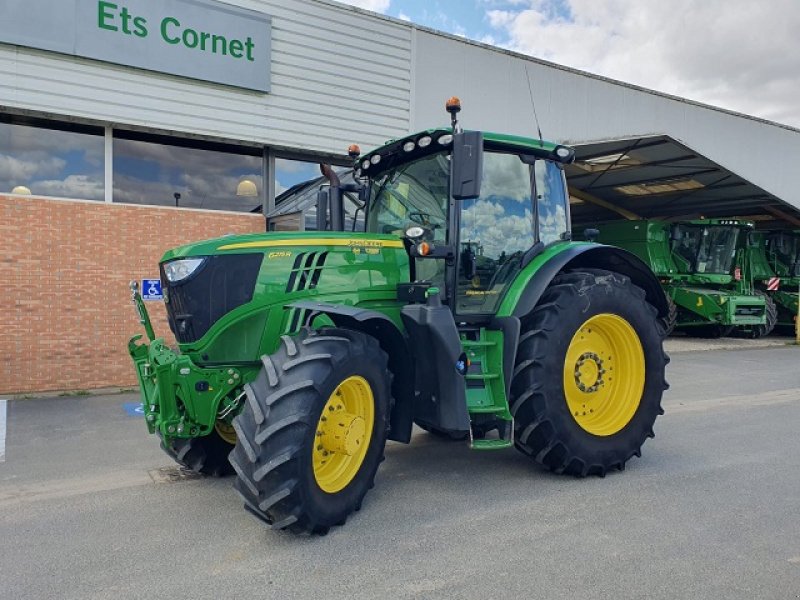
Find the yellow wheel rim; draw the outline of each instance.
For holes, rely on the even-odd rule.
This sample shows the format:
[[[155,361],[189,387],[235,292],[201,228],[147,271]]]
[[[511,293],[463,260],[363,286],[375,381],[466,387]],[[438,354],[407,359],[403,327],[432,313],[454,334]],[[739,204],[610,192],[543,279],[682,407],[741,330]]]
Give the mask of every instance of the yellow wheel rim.
[[[362,376],[350,376],[340,383],[329,398],[318,421],[313,454],[313,469],[316,482],[322,490],[328,493],[337,493],[346,487],[355,477],[361,467],[367,453],[373,430],[375,410],[373,393],[370,385]]]
[[[591,317],[579,329],[572,338],[565,357],[563,383],[567,405],[574,419],[585,431],[597,436],[610,436],[622,430],[631,420],[639,407],[645,383],[645,362],[643,349],[637,333],[626,320],[617,315],[605,313]]]
[[[235,445],[237,441],[237,438],[235,430],[233,426],[223,421],[218,420],[215,424],[215,430],[220,437],[226,442],[232,445]]]

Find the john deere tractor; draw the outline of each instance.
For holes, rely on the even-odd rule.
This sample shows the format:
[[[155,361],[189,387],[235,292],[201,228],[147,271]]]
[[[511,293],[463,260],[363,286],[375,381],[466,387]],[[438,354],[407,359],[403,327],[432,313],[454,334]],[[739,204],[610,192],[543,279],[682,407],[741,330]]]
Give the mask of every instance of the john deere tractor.
[[[753,338],[768,334],[775,325],[775,307],[769,298],[754,287],[746,255],[749,244],[753,244],[751,223],[732,219],[703,219],[676,223],[652,220],[618,222],[600,226],[598,239],[603,242],[617,245],[630,251],[646,262],[662,283],[671,304],[667,330],[677,329],[698,337],[718,337],[728,335],[737,330]]]
[[[409,443],[414,422],[431,432],[462,441],[477,451],[515,447],[548,469],[580,477],[622,470],[652,434],[666,385],[662,322],[669,308],[659,282],[637,257],[618,248],[570,240],[569,204],[563,166],[575,158],[571,148],[534,139],[462,130],[458,123],[459,102],[450,99],[451,127],[427,130],[391,142],[361,157],[353,148],[357,183],[343,186],[328,168],[330,186],[319,194],[318,214],[322,231],[241,235],[203,241],[167,251],[160,265],[168,317],[179,350],[156,338],[137,290],[133,296],[150,343],[133,338],[129,346],[141,386],[147,425],[174,459],[198,472],[221,476],[232,469],[246,509],[276,529],[323,534],[359,509],[383,459],[386,439]],[[342,193],[359,194],[366,206],[365,232],[343,232]]]
[[[754,233],[755,244],[750,245],[748,252],[750,268],[755,287],[775,303],[777,316],[777,327],[782,333],[794,335],[796,317],[798,313],[798,289],[800,285],[800,232],[788,230],[771,231]]]

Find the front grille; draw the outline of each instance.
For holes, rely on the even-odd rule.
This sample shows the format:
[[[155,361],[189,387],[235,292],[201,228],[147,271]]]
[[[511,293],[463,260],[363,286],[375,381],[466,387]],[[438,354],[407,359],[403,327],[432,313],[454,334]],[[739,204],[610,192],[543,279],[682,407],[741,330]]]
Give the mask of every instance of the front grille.
[[[166,279],[162,264],[161,269],[161,278],[165,293],[168,320],[171,329],[179,343],[192,343],[199,339],[223,316],[238,307],[251,301],[253,296],[255,284],[264,254],[232,254],[208,257],[202,266],[187,279],[177,283],[171,283]]]

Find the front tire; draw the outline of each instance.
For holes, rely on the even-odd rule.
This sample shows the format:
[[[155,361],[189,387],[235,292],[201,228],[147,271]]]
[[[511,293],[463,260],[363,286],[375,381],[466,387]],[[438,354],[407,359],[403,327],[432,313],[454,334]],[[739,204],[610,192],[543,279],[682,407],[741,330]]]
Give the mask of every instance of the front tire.
[[[220,423],[209,435],[195,438],[174,438],[167,442],[162,436],[160,445],[163,451],[179,464],[194,472],[213,477],[223,477],[233,474],[233,469],[228,460],[228,456],[235,446],[230,442],[231,434]]]
[[[524,318],[512,384],[512,413],[515,419],[515,447],[552,471],[581,477],[592,474],[603,476],[612,468],[622,470],[631,456],[641,456],[641,447],[648,437],[654,437],[653,426],[657,415],[662,414],[661,397],[667,386],[663,373],[668,360],[662,348],[664,326],[658,321],[656,309],[645,301],[645,292],[621,274],[598,270],[567,272],[556,277],[530,315]]]
[[[388,370],[388,357],[374,338],[361,332],[343,329],[327,328],[316,331],[303,330],[294,337],[283,336],[281,346],[273,355],[263,357],[263,370],[252,383],[245,386],[247,402],[241,414],[233,420],[238,442],[229,459],[238,476],[235,485],[249,511],[276,529],[288,529],[296,533],[326,534],[330,527],[343,524],[351,513],[360,509],[364,496],[373,485],[376,472],[381,461],[388,432],[391,406],[391,376]]]

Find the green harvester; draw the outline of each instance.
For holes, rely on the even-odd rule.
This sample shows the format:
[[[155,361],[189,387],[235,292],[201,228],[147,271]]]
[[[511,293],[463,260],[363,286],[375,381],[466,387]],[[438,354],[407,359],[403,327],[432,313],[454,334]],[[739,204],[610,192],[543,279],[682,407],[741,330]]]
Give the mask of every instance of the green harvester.
[[[748,246],[749,269],[756,289],[767,296],[776,305],[777,319],[777,329],[784,334],[794,335],[796,318],[798,313],[798,290],[800,290],[800,231],[782,230],[754,232],[754,243]]]
[[[343,185],[330,168],[322,167],[330,183],[320,190],[317,208],[319,231],[238,235],[198,242],[168,251],[160,264],[167,314],[178,349],[156,337],[135,283],[132,296],[148,339],[135,335],[129,346],[141,388],[147,427],[173,459],[196,472],[213,475],[233,473],[246,509],[276,529],[323,534],[359,509],[383,458],[386,439],[409,443],[414,423],[434,435],[462,440],[476,451],[515,447],[547,469],[580,477],[622,470],[652,433],[666,385],[663,323],[670,308],[658,280],[638,257],[620,248],[571,240],[568,194],[563,167],[575,159],[572,148],[535,139],[462,130],[456,118],[461,106],[455,97],[446,103],[452,126],[424,131],[393,141],[363,156],[351,147],[356,183]],[[342,194],[359,197],[366,212],[365,231],[344,231]]]
[[[659,279],[670,302],[670,311],[666,327],[669,332],[676,329],[697,337],[718,337],[735,333],[749,337],[760,337],[771,332],[775,325],[776,315],[774,303],[765,294],[755,287],[748,257],[754,242],[752,223],[735,219],[701,219],[674,223],[656,220],[623,221],[600,225],[597,240],[627,249],[645,262]]]

